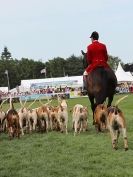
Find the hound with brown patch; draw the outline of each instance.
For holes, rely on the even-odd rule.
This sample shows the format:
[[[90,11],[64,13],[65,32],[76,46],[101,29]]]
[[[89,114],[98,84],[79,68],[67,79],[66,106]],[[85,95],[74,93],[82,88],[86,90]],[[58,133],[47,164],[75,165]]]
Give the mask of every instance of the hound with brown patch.
[[[60,127],[58,119],[58,113],[59,107],[56,107],[50,106],[47,108],[48,110],[49,117],[50,129],[53,130],[59,131],[60,129]]]
[[[103,104],[99,104],[96,108],[94,112],[94,121],[95,127],[98,132],[104,131],[106,129],[107,123],[107,106]]]
[[[123,137],[124,141],[124,145],[125,151],[128,150],[128,143],[127,136],[126,127],[125,118],[123,112],[116,106],[112,106],[108,108],[108,115],[107,120],[108,128],[110,132],[112,141],[112,147],[115,149],[117,149],[118,140],[120,132],[122,132]]]
[[[49,126],[49,116],[47,106],[42,106],[38,108],[37,111],[37,118],[40,132],[41,131],[48,132]]]
[[[7,114],[5,118],[7,121],[7,128],[9,135],[10,139],[12,139],[14,137],[18,137],[19,139],[20,135],[20,127],[19,120],[19,116],[17,112],[14,108],[11,96],[10,97],[10,107],[8,111],[7,110]]]
[[[7,123],[7,127],[10,139],[12,139],[14,137],[18,137],[19,139],[20,135],[20,129],[19,120],[19,116],[16,110],[14,109],[10,109],[12,110],[9,110],[6,116]]]
[[[6,114],[5,118],[7,122],[7,128],[10,139],[14,138],[12,137],[18,137],[19,139],[20,135],[20,127],[19,120],[19,116],[17,112],[14,108],[14,107],[11,96],[10,94],[10,107]]]

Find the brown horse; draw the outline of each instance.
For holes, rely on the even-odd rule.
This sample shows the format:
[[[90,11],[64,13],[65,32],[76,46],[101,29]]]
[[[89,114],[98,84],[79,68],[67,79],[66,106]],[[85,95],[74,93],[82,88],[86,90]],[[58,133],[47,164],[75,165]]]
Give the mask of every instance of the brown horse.
[[[85,83],[87,91],[88,96],[91,103],[91,108],[93,112],[93,120],[94,118],[94,112],[97,105],[102,104],[103,104],[105,100],[106,102],[106,98],[108,98],[108,107],[111,106],[115,92],[115,91],[117,84],[117,79],[112,69],[110,68],[105,68],[101,66],[102,67],[97,67],[96,69],[92,71],[86,76]],[[86,68],[88,64],[86,62],[86,53],[85,53],[82,51],[81,51],[84,57],[83,58],[83,62],[84,68]]]

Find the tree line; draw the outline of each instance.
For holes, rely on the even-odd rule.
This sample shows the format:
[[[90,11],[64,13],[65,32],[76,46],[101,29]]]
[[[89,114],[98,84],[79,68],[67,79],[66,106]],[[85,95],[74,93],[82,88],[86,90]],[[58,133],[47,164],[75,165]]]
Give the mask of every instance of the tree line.
[[[49,60],[45,62],[40,61],[36,61],[32,59],[26,58],[21,58],[21,60],[15,59],[13,59],[11,53],[9,52],[7,47],[4,47],[4,49],[1,55],[0,60],[0,87],[4,87],[8,85],[7,80],[7,72],[8,72],[10,84],[10,88],[14,88],[19,85],[21,84],[21,80],[32,79],[39,79],[47,77],[47,78],[54,77],[73,76],[78,76],[83,74],[84,69],[83,67],[82,56],[78,56],[72,55],[69,57],[65,59],[61,57],[57,57]],[[120,62],[124,65],[121,60],[117,57],[114,57],[109,55],[109,64],[114,71],[117,67],[118,63]],[[132,65],[126,64],[126,71],[130,71],[133,72],[133,63]],[[45,68],[46,69],[46,73],[41,74],[41,70]],[[130,69],[132,70],[127,70]]]

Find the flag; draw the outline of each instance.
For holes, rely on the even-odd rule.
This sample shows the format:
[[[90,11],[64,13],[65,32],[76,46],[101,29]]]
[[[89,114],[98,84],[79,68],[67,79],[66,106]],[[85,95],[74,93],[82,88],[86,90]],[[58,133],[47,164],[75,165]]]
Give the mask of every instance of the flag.
[[[9,75],[8,74],[8,70],[5,70],[5,74]]]
[[[42,69],[40,72],[41,74],[45,73],[46,75],[46,68]]]

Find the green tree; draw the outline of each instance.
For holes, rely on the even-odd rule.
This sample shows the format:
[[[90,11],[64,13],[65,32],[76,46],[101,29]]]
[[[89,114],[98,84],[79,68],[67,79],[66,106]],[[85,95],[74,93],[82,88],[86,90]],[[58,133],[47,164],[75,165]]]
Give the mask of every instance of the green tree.
[[[133,63],[128,63],[124,65],[124,70],[126,71],[130,71],[133,75]]]
[[[66,61],[62,58],[59,57],[55,58],[53,60],[49,60],[49,62],[46,62],[47,77],[63,77],[65,74],[65,69]]]
[[[10,60],[11,58],[11,53],[9,52],[7,47],[4,47],[4,50],[1,55],[1,59],[4,60]]]
[[[116,71],[117,67],[120,61],[122,65],[124,65],[120,58],[109,55],[109,61],[108,62],[110,66],[113,70],[114,71]]]
[[[41,78],[42,76],[40,72],[42,68],[43,69],[45,66],[45,64],[41,63],[43,62],[37,61],[37,62],[32,59],[24,58],[23,57],[20,61],[18,66],[19,70],[19,74],[21,79],[32,79]]]
[[[82,75],[84,70],[83,65],[82,57],[80,56],[81,57],[77,57],[73,55],[71,56],[70,57],[66,59],[66,74],[69,76],[75,76]]]

